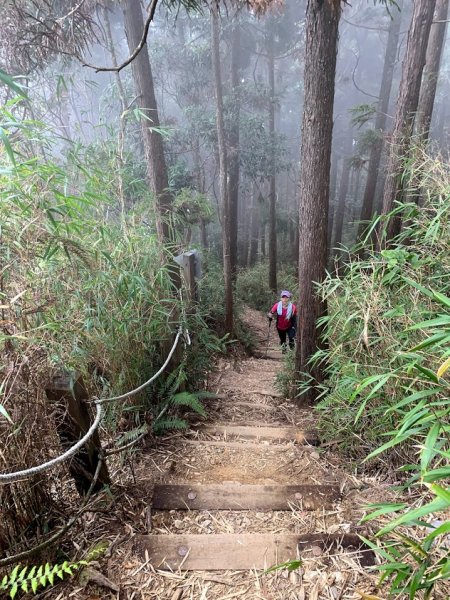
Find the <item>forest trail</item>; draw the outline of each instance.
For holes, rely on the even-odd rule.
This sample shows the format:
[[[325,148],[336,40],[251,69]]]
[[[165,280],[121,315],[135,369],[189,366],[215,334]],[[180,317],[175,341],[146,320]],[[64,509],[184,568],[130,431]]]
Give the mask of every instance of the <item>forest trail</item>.
[[[371,591],[373,582],[360,566],[372,553],[360,553],[356,547],[354,533],[361,530],[357,523],[361,513],[355,507],[353,495],[361,483],[339,469],[339,464],[315,446],[314,417],[312,410],[299,408],[281,396],[273,385],[282,362],[276,331],[272,331],[267,358],[251,358],[233,362],[221,360],[208,387],[218,396],[207,401],[207,417],[192,425],[190,431],[172,435],[147,451],[138,468],[137,478],[151,499],[146,512],[147,535],[135,531],[128,552],[119,551],[122,588],[134,589],[133,598],[178,600],[195,599],[329,599],[358,598],[355,588]],[[258,341],[257,355],[266,356],[267,322],[259,312],[248,310],[245,319],[251,322]],[[265,568],[298,558],[299,545],[302,565],[293,571],[285,569],[264,573]]]

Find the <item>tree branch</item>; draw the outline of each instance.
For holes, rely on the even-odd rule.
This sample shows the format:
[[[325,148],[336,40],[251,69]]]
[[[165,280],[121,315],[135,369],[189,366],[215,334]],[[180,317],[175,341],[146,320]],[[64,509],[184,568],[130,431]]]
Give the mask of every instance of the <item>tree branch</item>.
[[[352,80],[354,85],[356,89],[365,95],[376,99],[379,100],[379,97],[369,93],[365,91],[359,87],[355,80],[355,75],[359,62],[359,58],[360,58],[358,54],[352,50],[351,51],[354,55],[356,59],[356,63],[352,73]]]
[[[158,0],[153,0],[149,8],[149,13],[144,25],[143,35],[138,45],[132,53],[124,62],[117,66],[108,67],[104,67],[95,65],[81,61],[82,65],[93,69],[97,72],[119,72],[133,61],[137,56],[147,42],[147,37],[150,25],[153,20],[156,9],[158,4]]]

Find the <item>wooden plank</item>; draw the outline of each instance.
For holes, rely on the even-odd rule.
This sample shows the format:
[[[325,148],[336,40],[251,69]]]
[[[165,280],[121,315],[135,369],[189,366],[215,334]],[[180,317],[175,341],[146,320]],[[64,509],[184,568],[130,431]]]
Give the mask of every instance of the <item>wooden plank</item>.
[[[268,410],[272,411],[277,408],[273,405],[264,403],[260,403],[244,401],[236,401],[232,399],[227,399],[225,402],[221,401],[221,406],[232,407],[246,407],[256,410]]]
[[[260,427],[295,427],[287,422],[275,421],[271,422],[260,420],[262,421],[254,420],[230,420],[226,423],[220,423],[220,425],[234,426],[245,427],[251,427],[255,428]],[[206,424],[200,421],[196,423],[192,423],[192,429],[200,428]],[[242,415],[238,416],[242,419]]]
[[[202,440],[181,438],[176,438],[172,443],[192,445],[198,446],[202,445],[207,446],[215,446],[224,448],[248,450],[249,449],[256,450],[260,450],[265,452],[269,451],[281,451],[285,452],[287,447],[287,442],[278,444],[266,442],[255,442],[249,441],[245,442],[229,441]],[[171,443],[171,439],[168,439],[163,442]]]
[[[154,486],[152,505],[153,509],[168,510],[176,509],[185,510],[248,510],[269,511],[273,510],[288,511],[291,504],[300,504],[304,510],[312,510],[320,508],[331,509],[334,501],[338,500],[340,496],[339,485],[265,485],[231,484],[206,484],[202,485],[176,484],[162,484]]]
[[[347,547],[359,549],[364,547],[358,536],[351,534],[328,534],[308,535],[286,534],[195,534],[191,535],[164,535],[136,536],[134,546],[135,553],[145,558],[147,554],[150,564],[156,568],[167,570],[236,570],[263,569],[295,559],[313,546],[326,550],[330,548]]]
[[[212,435],[239,437],[244,439],[267,440],[276,440],[291,441],[299,443],[308,443],[314,445],[318,445],[318,438],[317,433],[310,431],[303,431],[291,426],[278,427],[266,426],[255,427],[249,426],[243,426],[231,424],[205,424],[200,427],[198,431]]]

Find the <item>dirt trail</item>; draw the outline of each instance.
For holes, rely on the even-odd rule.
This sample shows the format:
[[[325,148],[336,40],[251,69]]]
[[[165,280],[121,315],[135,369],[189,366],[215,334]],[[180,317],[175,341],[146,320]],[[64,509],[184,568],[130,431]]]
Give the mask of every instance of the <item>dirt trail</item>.
[[[155,484],[288,484],[337,485],[347,498],[338,500],[328,509],[305,510],[301,502],[290,504],[291,510],[151,510],[151,534],[162,536],[185,534],[300,534],[319,533],[342,534],[358,531],[356,518],[360,515],[351,507],[351,488],[361,487],[357,481],[340,470],[335,461],[330,461],[322,449],[289,441],[256,441],[223,435],[219,432],[202,432],[202,419],[186,434],[175,434],[147,454],[139,469],[139,480],[144,481],[146,469],[157,472]],[[147,560],[129,554],[123,565],[128,571],[127,581],[133,585],[138,598],[175,600],[200,599],[325,599],[359,598],[354,589],[368,590],[373,582],[361,568],[357,550],[346,552],[335,546],[328,551],[314,544],[302,556],[303,565],[294,571],[282,570],[266,574],[262,571],[204,571],[162,570]],[[252,424],[256,426],[293,426],[299,430],[311,430],[314,426],[314,416],[311,410],[298,408],[290,401],[286,401],[275,388],[276,376],[281,367],[281,357],[276,332],[272,332],[268,355],[270,359],[251,358],[235,363],[220,361],[210,387],[219,397],[208,402],[207,424]],[[266,353],[267,323],[261,314],[249,310],[246,316],[254,324],[260,356]],[[231,444],[215,444],[225,441]]]
[[[142,539],[151,539],[161,544],[180,539],[189,540],[177,546],[179,564],[196,557],[191,545],[192,536],[208,536],[197,538],[206,561],[219,559],[210,543],[239,536],[239,540],[253,540],[257,534],[264,544],[273,539],[282,540],[286,537],[329,534],[340,539],[346,534],[360,531],[361,504],[372,500],[373,488],[344,471],[339,460],[329,450],[290,439],[250,438],[246,435],[231,435],[229,427],[240,427],[239,433],[264,427],[305,432],[314,430],[315,418],[312,409],[301,409],[282,397],[275,387],[276,376],[282,366],[276,331],[272,331],[268,359],[220,360],[216,365],[209,387],[218,397],[206,401],[207,417],[193,422],[189,432],[173,433],[145,450],[132,470],[121,469],[128,477],[109,509],[86,515],[84,534],[87,540],[106,538],[113,544],[98,568],[117,588],[113,591],[93,578],[89,586],[74,585],[54,598],[142,600],[229,600],[233,599],[252,600],[345,600],[360,598],[359,591],[375,594],[377,577],[360,566],[365,555],[353,548],[344,549],[338,544],[314,542],[301,550],[302,566],[292,571],[285,569],[265,573],[264,568],[237,570],[185,570],[171,566],[170,559],[155,561]],[[258,507],[261,499],[248,497],[246,501],[255,502],[255,508],[240,509],[187,508],[202,498],[198,491],[213,485],[232,494],[245,492],[250,486],[263,485],[265,494],[295,486],[324,486],[333,491],[330,497],[316,491],[306,498],[299,494],[292,496],[283,511]],[[181,484],[187,485],[186,506],[167,509],[154,508],[163,487]],[[258,355],[266,354],[267,322],[259,312],[248,310],[246,315],[258,340]],[[236,561],[237,553],[223,549],[223,561]],[[297,559],[296,543],[288,559]],[[175,496],[171,490],[167,497],[172,501]],[[319,507],[308,511],[317,500]],[[213,506],[218,498],[212,495]]]

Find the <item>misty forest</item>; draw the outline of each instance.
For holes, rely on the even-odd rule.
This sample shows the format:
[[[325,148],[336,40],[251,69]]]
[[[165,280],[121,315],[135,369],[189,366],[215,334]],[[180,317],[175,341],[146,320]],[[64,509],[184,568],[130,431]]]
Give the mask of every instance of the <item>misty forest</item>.
[[[328,600],[449,599],[450,570],[450,83],[449,0],[2,0],[0,16],[0,598],[163,600]]]

